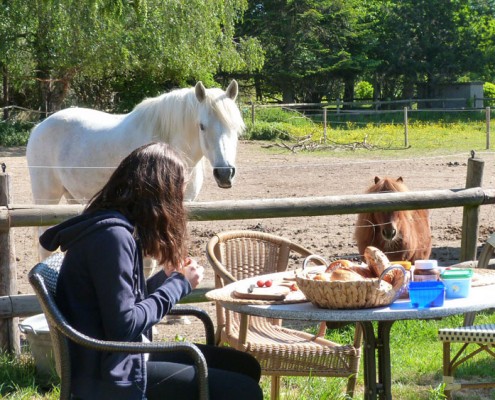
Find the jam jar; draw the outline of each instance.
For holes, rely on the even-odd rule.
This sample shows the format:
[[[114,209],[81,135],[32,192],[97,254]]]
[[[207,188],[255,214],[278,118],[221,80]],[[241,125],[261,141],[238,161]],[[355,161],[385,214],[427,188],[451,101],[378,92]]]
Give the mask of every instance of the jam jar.
[[[413,280],[418,282],[419,281],[438,281],[440,276],[440,271],[438,267],[437,260],[416,260],[414,265]]]
[[[407,298],[409,297],[408,286],[409,282],[413,280],[412,277],[412,265],[410,261],[393,261],[389,264],[394,265],[400,265],[404,268],[406,272],[405,277],[403,289],[401,294],[399,298]]]

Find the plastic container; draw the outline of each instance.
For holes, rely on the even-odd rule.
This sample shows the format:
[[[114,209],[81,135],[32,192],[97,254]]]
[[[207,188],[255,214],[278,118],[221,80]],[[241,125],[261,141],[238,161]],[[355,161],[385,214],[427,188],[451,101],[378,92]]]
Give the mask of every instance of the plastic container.
[[[438,281],[440,276],[440,271],[438,268],[437,260],[416,260],[414,265],[413,280],[417,282],[428,281]]]
[[[464,298],[469,296],[471,287],[471,283],[473,272],[471,269],[457,269],[447,269],[442,272],[441,278],[446,288],[446,298]]]
[[[28,343],[35,362],[36,371],[39,378],[43,380],[50,380],[50,378],[56,375],[55,364],[53,356],[53,350],[52,343],[47,322],[44,314],[40,314],[27,318],[20,323],[19,326],[20,331],[25,334]]]
[[[409,294],[412,306],[416,308],[422,308],[439,307],[443,306],[445,297],[445,286],[443,282],[439,281],[426,281],[416,282],[414,281],[409,283]]]

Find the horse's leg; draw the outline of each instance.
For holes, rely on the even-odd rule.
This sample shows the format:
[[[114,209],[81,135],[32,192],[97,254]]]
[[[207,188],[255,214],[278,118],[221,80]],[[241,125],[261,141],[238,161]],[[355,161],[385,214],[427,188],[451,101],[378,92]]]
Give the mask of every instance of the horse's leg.
[[[64,193],[64,188],[62,184],[55,175],[52,169],[37,169],[35,170],[30,170],[33,200],[34,204],[43,205],[55,205],[59,203]],[[38,249],[39,260],[41,261],[48,257],[51,253],[51,252],[43,248],[39,243],[39,237],[50,227],[46,226],[40,226],[35,229],[35,234],[34,234],[36,246]]]
[[[158,264],[156,260],[149,257],[145,257],[143,261],[144,273],[146,279],[158,272]]]
[[[189,173],[188,182],[185,193],[185,201],[194,201],[198,196],[202,186],[204,178],[203,169],[203,159],[201,159],[195,166],[191,168]]]

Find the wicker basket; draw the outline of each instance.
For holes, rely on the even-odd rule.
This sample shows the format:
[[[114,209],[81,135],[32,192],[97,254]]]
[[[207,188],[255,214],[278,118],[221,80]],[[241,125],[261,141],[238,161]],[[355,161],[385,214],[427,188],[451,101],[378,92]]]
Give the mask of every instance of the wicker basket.
[[[321,308],[336,309],[347,309],[370,308],[390,305],[393,302],[400,296],[404,286],[405,279],[399,285],[395,284],[396,290],[388,283],[382,280],[387,273],[394,269],[402,270],[404,278],[405,276],[405,271],[403,267],[398,265],[393,265],[383,271],[380,277],[356,281],[328,281],[314,280],[304,274],[297,274],[296,281],[299,288],[310,302]]]

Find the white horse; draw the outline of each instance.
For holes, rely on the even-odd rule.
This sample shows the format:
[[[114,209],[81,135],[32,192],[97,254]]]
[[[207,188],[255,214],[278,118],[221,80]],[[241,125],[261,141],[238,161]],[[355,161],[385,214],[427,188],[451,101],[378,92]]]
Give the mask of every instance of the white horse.
[[[235,172],[235,162],[238,138],[245,126],[240,112],[235,102],[238,92],[238,84],[234,79],[225,91],[216,88],[206,89],[200,81],[192,88],[180,89],[144,100],[129,113],[124,115],[110,114],[95,110],[82,108],[69,108],[53,114],[34,128],[28,141],[26,154],[31,180],[34,204],[58,204],[63,196],[71,203],[85,203],[106,183],[114,169],[125,156],[138,147],[152,141],[162,141],[168,143],[182,154],[190,170],[189,182],[186,191],[186,200],[196,200],[203,182],[203,157],[207,158],[212,166],[214,178],[220,188],[231,188]]]

